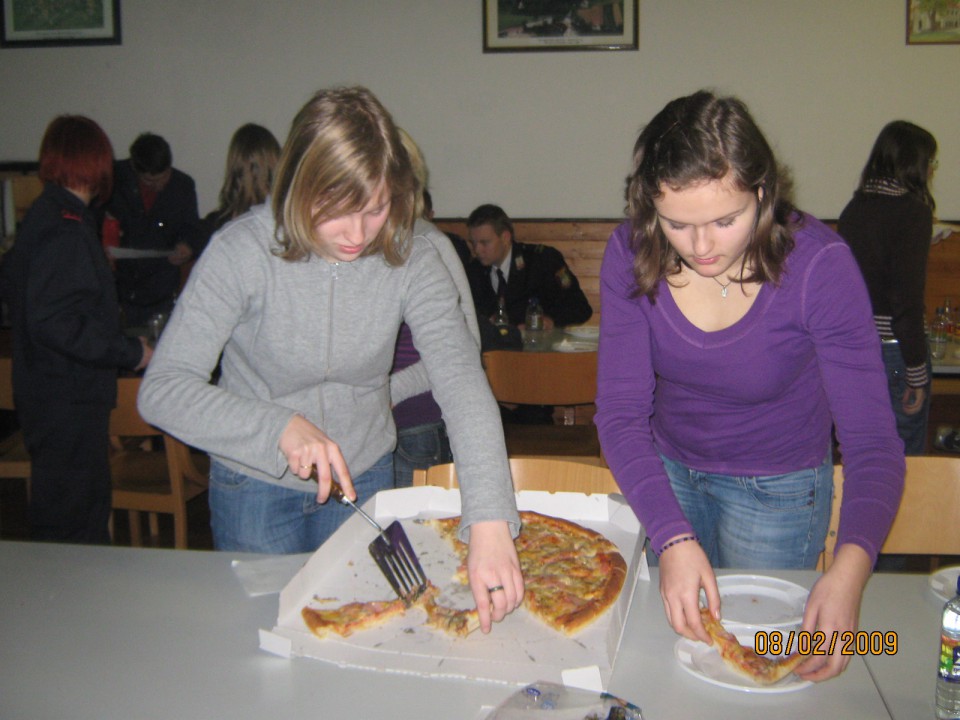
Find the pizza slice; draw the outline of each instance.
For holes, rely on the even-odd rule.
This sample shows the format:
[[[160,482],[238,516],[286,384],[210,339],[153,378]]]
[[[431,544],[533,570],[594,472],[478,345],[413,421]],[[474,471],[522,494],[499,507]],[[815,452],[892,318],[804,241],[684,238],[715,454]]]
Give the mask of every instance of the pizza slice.
[[[760,685],[770,685],[783,679],[805,660],[806,656],[795,653],[789,656],[775,658],[758,655],[752,647],[741,645],[737,638],[723,627],[721,623],[705,608],[701,608],[701,618],[707,632],[710,636],[726,665],[739,674]]]
[[[421,608],[427,615],[427,625],[440,630],[455,637],[464,637],[480,627],[478,612],[476,608],[468,609],[459,609],[437,604],[436,599],[440,591],[436,586],[430,584],[415,602],[415,606]]]
[[[355,632],[366,630],[382,625],[395,616],[402,615],[406,609],[404,602],[398,598],[391,601],[352,602],[335,608],[321,609],[306,607],[301,611],[302,618],[310,630],[319,637],[324,638],[332,634],[347,637]]]

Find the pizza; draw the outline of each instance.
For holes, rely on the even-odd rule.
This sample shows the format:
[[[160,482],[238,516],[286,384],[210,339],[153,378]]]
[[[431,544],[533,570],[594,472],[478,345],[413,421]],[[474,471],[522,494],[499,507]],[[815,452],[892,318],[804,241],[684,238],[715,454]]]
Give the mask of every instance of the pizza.
[[[726,665],[739,674],[760,685],[769,685],[777,682],[791,673],[807,657],[798,653],[785,657],[768,657],[757,654],[752,647],[741,645],[736,637],[724,628],[722,624],[705,608],[701,608],[701,618],[705,628]]]
[[[615,545],[601,534],[571,521],[524,510],[520,515],[522,526],[515,543],[525,583],[524,608],[550,627],[568,635],[575,634],[601,616],[618,598],[626,577],[626,563]],[[435,528],[453,547],[461,562],[455,577],[461,583],[467,583],[466,563],[467,545],[457,539],[460,516],[422,521]]]
[[[401,598],[390,601],[355,601],[334,608],[320,609],[305,607],[301,612],[304,621],[310,630],[319,637],[324,638],[335,634],[345,638],[357,632],[374,628],[384,624],[392,618],[407,613],[408,607]],[[464,637],[479,627],[479,621],[477,609],[458,609],[442,605],[436,602],[441,590],[429,582],[424,591],[415,599],[410,607],[421,609],[427,615],[426,624],[455,637]]]
[[[606,612],[619,596],[626,577],[626,563],[615,545],[601,534],[570,521],[530,511],[520,512],[522,525],[516,545],[525,585],[524,606],[529,612],[550,627],[568,635],[576,634]],[[322,638],[335,634],[344,637],[359,631],[379,626],[409,609],[400,598],[390,601],[353,602],[330,609],[304,608],[301,613],[305,623],[313,633]],[[410,606],[426,613],[426,625],[455,637],[464,637],[479,627],[478,610],[452,608],[438,603],[439,588],[429,582],[427,587]],[[457,538],[460,516],[419,521],[435,530],[451,545],[460,562],[453,578],[462,585],[468,584],[466,560],[469,547]]]
[[[392,601],[353,602],[334,608],[327,609],[303,608],[301,614],[305,623],[314,634],[321,638],[336,634],[344,638],[358,631],[365,630],[382,625],[392,618],[402,614],[407,610],[404,602],[398,598]]]

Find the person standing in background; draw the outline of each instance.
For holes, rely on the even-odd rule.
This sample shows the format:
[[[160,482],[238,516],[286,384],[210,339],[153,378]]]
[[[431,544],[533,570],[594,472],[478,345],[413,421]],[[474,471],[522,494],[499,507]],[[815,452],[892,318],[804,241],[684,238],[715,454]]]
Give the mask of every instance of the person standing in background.
[[[891,402],[906,455],[923,455],[926,450],[931,384],[930,361],[924,323],[925,284],[935,205],[929,186],[936,164],[937,143],[932,134],[913,123],[898,120],[889,123],[881,131],[862,171],[859,186],[839,218],[838,231],[851,248],[867,286],[880,339]]]
[[[181,267],[197,255],[200,249],[198,206],[194,180],[172,166],[172,153],[166,139],[151,133],[143,133],[131,144],[129,160],[116,163],[114,190],[106,209],[108,215],[120,223],[120,249],[144,252],[154,257],[122,258],[114,263],[117,287],[126,326],[142,326],[155,313],[170,314],[181,283]]]
[[[431,393],[429,380],[414,344],[410,327],[403,322],[398,334],[391,377],[391,397],[393,415],[397,428],[397,446],[394,452],[394,487],[408,487],[412,485],[413,470],[454,461],[441,411]],[[464,348],[464,352],[480,353],[480,336],[469,284],[461,258],[452,239],[442,232],[428,220],[427,194],[428,172],[422,153],[412,137],[403,129],[399,129],[401,140],[409,158],[420,192],[414,207],[414,235],[425,237],[437,251],[443,264],[453,280],[459,294],[459,307],[476,345]]]
[[[264,203],[269,194],[281,149],[277,140],[267,128],[248,122],[236,130],[231,139],[228,150],[223,184],[220,191],[218,207],[206,215],[201,222],[199,248],[201,252],[213,234],[229,221],[239,217],[253,206]]]
[[[145,338],[128,338],[122,333],[116,292],[108,262],[99,241],[94,214],[88,206],[110,196],[113,174],[112,148],[103,130],[90,118],[66,115],[55,118],[46,129],[40,149],[39,174],[45,188],[25,216],[10,257],[4,261],[4,290],[11,304],[14,396],[17,413],[31,459],[30,530],[33,540],[109,544],[108,525],[111,507],[108,422],[116,401],[118,368],[140,370],[148,364],[153,353]]]

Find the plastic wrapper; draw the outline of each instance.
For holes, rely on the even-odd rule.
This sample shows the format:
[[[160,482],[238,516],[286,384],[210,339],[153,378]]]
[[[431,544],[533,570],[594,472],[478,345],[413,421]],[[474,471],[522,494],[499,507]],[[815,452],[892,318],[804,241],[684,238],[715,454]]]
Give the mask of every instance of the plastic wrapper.
[[[538,682],[527,686],[512,695],[490,714],[486,720],[643,720],[640,708],[626,701],[609,694],[567,687],[549,682]]]

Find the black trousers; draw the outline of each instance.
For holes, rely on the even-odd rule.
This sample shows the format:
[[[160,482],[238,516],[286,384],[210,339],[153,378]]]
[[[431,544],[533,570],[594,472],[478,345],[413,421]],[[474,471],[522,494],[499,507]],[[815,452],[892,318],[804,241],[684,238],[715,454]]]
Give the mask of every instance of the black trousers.
[[[18,414],[26,445],[31,457],[31,491],[29,511],[31,538],[37,540],[92,544],[110,544],[108,525],[111,509],[111,489],[108,428],[111,408],[104,404],[79,404],[57,401],[26,402],[18,398]]]

